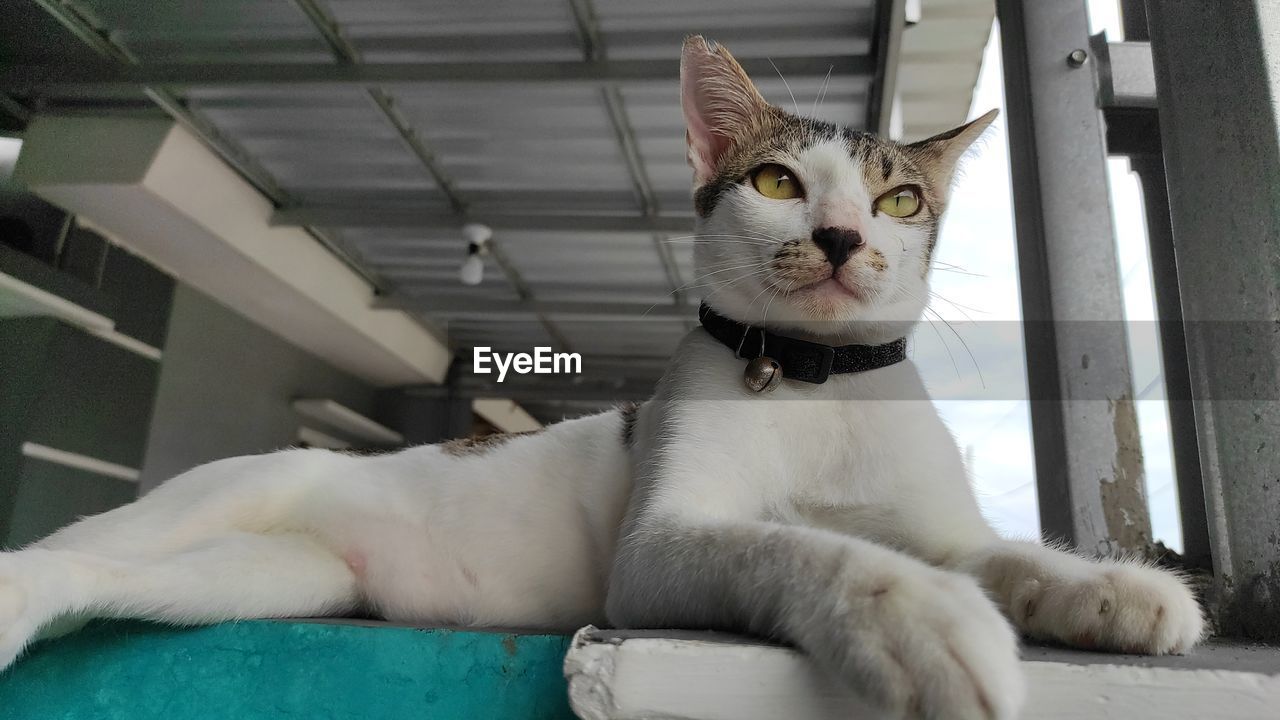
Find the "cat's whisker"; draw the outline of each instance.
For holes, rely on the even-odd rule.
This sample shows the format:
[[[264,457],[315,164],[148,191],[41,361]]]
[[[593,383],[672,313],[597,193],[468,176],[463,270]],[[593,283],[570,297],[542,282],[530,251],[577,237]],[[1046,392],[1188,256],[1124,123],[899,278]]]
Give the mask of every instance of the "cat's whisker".
[[[685,284],[671,291],[668,296],[673,295],[678,292],[717,285],[728,285],[753,276],[762,274],[770,270],[769,268],[759,268],[728,281],[720,280],[698,284],[698,280],[707,275],[694,279],[691,283]],[[648,309],[650,310],[658,304],[656,304]]]
[[[948,272],[978,278],[987,278],[987,275],[983,274],[943,267],[934,267],[931,269],[941,272]]]
[[[773,272],[772,268],[765,268],[754,273],[750,273],[723,284],[722,284],[703,298],[704,301],[709,299],[721,291],[743,280],[754,277]]]
[[[935,334],[946,352],[949,358],[958,379],[963,379],[954,356],[946,339],[936,327],[934,322],[924,319],[924,323],[928,325]],[[920,302],[925,312],[929,312],[927,301],[916,293],[914,293],[901,285],[901,283],[898,283],[894,285],[896,290]],[[971,360],[974,358],[970,352],[970,354]],[[954,327],[950,329],[955,333]],[[973,364],[977,367],[976,360]]]
[[[772,289],[772,285],[766,280],[763,284],[764,286],[759,293],[751,299],[747,307],[747,311],[749,312],[761,295],[762,295]],[[767,304],[766,309],[767,311]]]
[[[772,303],[778,296],[780,294],[784,292],[780,286],[775,286],[774,292],[769,301],[766,305],[762,317],[762,326],[767,327],[767,322],[768,312]],[[794,279],[788,284],[786,292],[790,292],[791,287],[793,287],[796,281]]]
[[[703,273],[695,277],[692,282],[698,282],[711,276],[735,270],[743,270],[760,267],[764,264],[763,261],[743,264],[739,264],[726,267],[720,267],[709,272]]]
[[[834,67],[834,65],[830,65],[828,70],[824,79],[815,98],[815,102],[811,111],[811,116],[816,116],[818,110],[821,106],[827,92]]]
[[[937,311],[933,310],[926,305],[924,311],[931,314],[946,326],[961,344],[970,358],[972,364],[979,375],[980,383],[983,389],[986,389],[985,379],[980,366],[967,343],[958,331],[954,327],[951,323],[941,316]]]
[[[697,284],[686,284],[672,290],[664,297],[670,297],[682,291],[714,286],[719,286],[716,290],[704,297],[703,300],[713,295],[720,290],[742,280],[765,273],[770,268],[763,268],[726,281],[718,280],[707,283]],[[649,306],[639,317],[645,317],[654,309],[664,303],[658,302]]]
[[[757,234],[756,236],[739,234],[719,234],[702,233],[662,239],[663,244],[671,244],[680,242],[691,243],[705,242],[715,244],[725,243],[730,244],[735,243],[768,247],[777,246],[783,244],[783,240],[762,234]]]
[[[771,65],[782,81],[792,101],[796,116],[800,116],[800,112],[799,107],[793,92],[792,92],[788,82],[782,74],[777,66],[771,58],[768,59]]]
[[[704,236],[688,236],[664,239],[662,242],[666,243],[683,242],[695,242],[701,240],[713,240],[717,241],[724,240],[743,240],[752,242],[758,244],[769,244],[769,242],[762,239],[747,236],[727,235],[706,235]]]
[[[695,233],[686,237],[745,237],[753,239],[765,240],[776,243],[783,243],[781,239],[769,234],[749,228],[739,228],[739,234],[731,233]]]
[[[976,322],[972,316],[970,316],[966,310],[981,314],[990,314],[985,311],[957,303],[947,298],[936,292],[931,290],[928,294],[932,297],[947,303],[957,310],[964,316],[967,321],[972,323]]]
[[[740,239],[730,238],[717,238],[713,240],[705,238],[680,238],[661,241],[668,244],[681,243],[712,242],[717,243],[751,245],[765,247],[769,247],[774,245],[774,243],[747,238]]]
[[[944,348],[949,358],[955,372],[957,379],[963,379],[958,367],[958,365],[946,339],[936,327],[933,322],[926,320],[924,324],[928,325],[935,334]]]
[[[950,272],[958,274],[984,278],[988,277],[987,275],[970,271],[968,269],[961,266],[936,260],[931,260],[930,265],[931,269],[946,272]]]

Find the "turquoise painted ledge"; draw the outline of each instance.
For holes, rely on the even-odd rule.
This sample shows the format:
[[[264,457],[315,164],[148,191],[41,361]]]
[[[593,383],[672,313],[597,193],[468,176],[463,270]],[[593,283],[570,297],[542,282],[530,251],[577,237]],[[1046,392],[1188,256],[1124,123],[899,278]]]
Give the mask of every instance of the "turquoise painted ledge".
[[[134,622],[98,623],[68,637],[38,645],[0,678],[0,719],[9,720],[257,720],[272,719],[571,720],[562,665],[570,637],[555,635],[529,635],[413,628],[365,623],[331,623],[304,621],[247,621],[192,629],[179,629]]]

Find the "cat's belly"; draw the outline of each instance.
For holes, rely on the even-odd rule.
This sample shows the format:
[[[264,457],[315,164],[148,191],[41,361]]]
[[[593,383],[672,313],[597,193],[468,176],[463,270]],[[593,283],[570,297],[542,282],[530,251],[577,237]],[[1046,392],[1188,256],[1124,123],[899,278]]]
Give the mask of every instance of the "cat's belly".
[[[604,591],[618,529],[631,486],[620,416],[613,412],[551,426],[539,433],[473,446],[431,446],[361,461],[358,472],[342,481],[340,494],[308,512],[318,530],[351,566],[372,609],[392,621],[469,625],[571,628],[603,620]]]

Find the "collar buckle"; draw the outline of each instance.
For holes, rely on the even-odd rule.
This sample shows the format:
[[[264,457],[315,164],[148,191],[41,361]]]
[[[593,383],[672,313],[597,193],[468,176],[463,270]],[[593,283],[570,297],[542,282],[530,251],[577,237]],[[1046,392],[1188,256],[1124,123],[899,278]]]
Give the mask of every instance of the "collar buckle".
[[[776,352],[771,352],[782,367],[786,378],[814,384],[825,383],[831,372],[835,355],[834,349],[829,346],[789,337],[787,342],[779,347]]]

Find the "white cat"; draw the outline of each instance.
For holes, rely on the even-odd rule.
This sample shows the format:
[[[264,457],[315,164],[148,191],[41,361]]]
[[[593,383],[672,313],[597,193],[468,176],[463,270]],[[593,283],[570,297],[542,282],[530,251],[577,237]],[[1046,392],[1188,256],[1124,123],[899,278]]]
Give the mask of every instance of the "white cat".
[[[967,483],[959,452],[897,342],[919,319],[926,299],[931,254],[956,163],[995,114],[926,141],[904,146],[769,107],[727,51],[692,37],[684,46],[681,79],[697,213],[699,282],[708,283],[706,323],[721,339],[699,328],[685,337],[650,403],[555,425],[539,433],[476,444],[452,443],[363,458],[320,450],[296,450],[217,461],[182,474],[131,505],[81,521],[21,551],[0,555],[0,668],[8,666],[33,639],[63,633],[89,617],[144,618],[178,623],[360,612],[415,623],[572,629],[586,623],[741,630],[791,641],[896,716],[1014,718],[1024,696],[1014,628],[1026,635],[1087,647],[1150,653],[1184,652],[1202,635],[1201,609],[1175,576],[1140,564],[1092,561],[1032,543],[1003,541],[984,523]],[[744,364],[768,350],[787,357],[753,363],[755,392],[743,383]],[[861,345],[831,350],[835,368],[823,383],[825,346]]]

